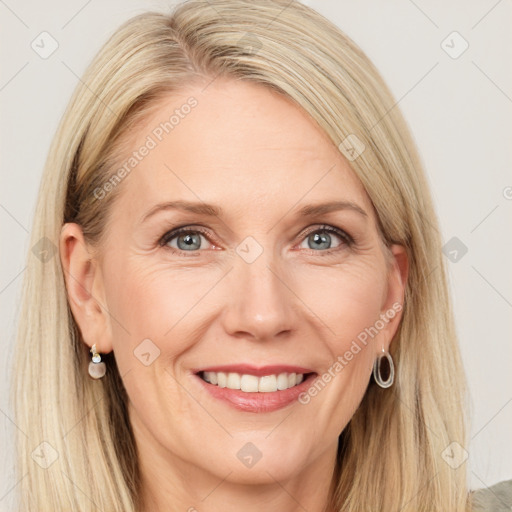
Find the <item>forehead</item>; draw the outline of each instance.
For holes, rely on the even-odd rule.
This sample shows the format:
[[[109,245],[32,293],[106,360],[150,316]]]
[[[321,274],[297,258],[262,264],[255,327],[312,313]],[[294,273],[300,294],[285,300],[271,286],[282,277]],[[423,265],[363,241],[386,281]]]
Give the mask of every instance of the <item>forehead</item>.
[[[209,86],[194,86],[172,94],[163,99],[130,137],[129,151],[125,153],[119,162],[119,166],[132,162],[123,185],[122,195],[134,214],[151,203],[178,199],[199,200],[216,204],[230,204],[239,211],[252,207],[272,210],[285,209],[303,201],[351,199],[367,207],[371,204],[362,185],[345,158],[327,136],[305,112],[283,96],[261,85],[248,82],[216,79]]]

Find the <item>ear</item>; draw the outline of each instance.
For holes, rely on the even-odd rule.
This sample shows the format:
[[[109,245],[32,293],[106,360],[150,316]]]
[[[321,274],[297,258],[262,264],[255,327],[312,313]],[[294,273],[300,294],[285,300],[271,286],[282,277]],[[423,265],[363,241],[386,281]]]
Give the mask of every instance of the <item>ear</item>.
[[[409,263],[406,249],[402,245],[394,244],[389,249],[388,271],[387,282],[387,292],[381,312],[381,319],[385,322],[385,326],[381,332],[381,343],[376,348],[377,352],[381,352],[383,347],[387,351],[399,325],[403,314],[403,309],[405,293],[409,270]]]
[[[75,223],[65,223],[61,229],[60,242],[60,256],[64,274],[68,299],[73,315],[82,335],[84,341],[90,348],[96,343],[96,350],[100,353],[107,353],[112,351],[112,342],[110,317],[106,305],[103,280],[99,263],[94,257],[94,251],[85,241],[81,227]]]

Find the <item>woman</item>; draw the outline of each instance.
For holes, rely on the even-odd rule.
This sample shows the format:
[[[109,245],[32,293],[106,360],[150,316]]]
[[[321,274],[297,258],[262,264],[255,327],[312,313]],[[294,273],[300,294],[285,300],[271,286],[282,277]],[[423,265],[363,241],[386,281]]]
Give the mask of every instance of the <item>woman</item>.
[[[386,85],[364,53],[334,25],[305,5],[278,0],[185,2],[170,15],[148,13],[129,20],[112,36],[93,61],[73,97],[54,140],[43,177],[32,235],[45,254],[58,247],[58,256],[31,261],[27,269],[14,384],[16,422],[27,435],[17,439],[21,510],[146,511],[172,510],[449,511],[471,510],[471,497],[466,486],[466,390],[447,289],[437,223],[422,166],[405,123]]]

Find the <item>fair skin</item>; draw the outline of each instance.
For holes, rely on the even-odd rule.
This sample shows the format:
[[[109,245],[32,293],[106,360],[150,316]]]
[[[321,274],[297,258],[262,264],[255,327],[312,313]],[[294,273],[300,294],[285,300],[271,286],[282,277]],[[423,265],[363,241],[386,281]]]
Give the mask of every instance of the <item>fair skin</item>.
[[[296,400],[273,411],[243,410],[213,396],[194,369],[227,364],[292,365],[314,370],[311,383],[324,374],[360,334],[396,304],[402,304],[407,273],[405,250],[398,245],[386,252],[379,236],[371,201],[343,155],[310,118],[290,102],[259,85],[217,79],[203,92],[199,85],[169,96],[134,135],[133,151],[140,147],[154,128],[193,94],[199,104],[138,165],[122,182],[108,222],[105,243],[96,250],[86,244],[78,224],[63,225],[60,248],[70,304],[85,343],[103,353],[113,351],[129,398],[130,419],[139,452],[146,510],[247,511],[268,510],[321,512],[326,510],[335,463],[338,436],[354,414],[368,386],[375,357],[389,346],[400,320],[400,311],[306,404]],[[166,208],[141,221],[155,205],[178,200],[212,204],[223,209],[220,217]],[[345,208],[303,218],[296,213],[302,206],[343,200]],[[147,352],[158,346],[160,355],[146,366],[133,354],[142,341],[150,339]],[[249,468],[236,454],[249,442],[260,452],[262,458]],[[250,264],[236,248],[249,236],[260,245],[240,245],[253,254],[259,246],[263,252]],[[190,226],[193,247],[186,233],[158,244],[164,234],[180,226]],[[350,244],[345,236],[322,230],[322,225],[337,228],[355,240]],[[193,231],[203,226],[205,233]]]

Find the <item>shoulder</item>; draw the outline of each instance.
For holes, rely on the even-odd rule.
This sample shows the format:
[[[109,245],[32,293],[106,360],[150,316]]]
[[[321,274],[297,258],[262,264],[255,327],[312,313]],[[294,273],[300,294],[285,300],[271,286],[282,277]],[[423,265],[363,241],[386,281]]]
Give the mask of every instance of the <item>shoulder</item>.
[[[512,480],[508,480],[496,484],[490,487],[476,490],[471,492],[473,507],[471,512],[493,512],[512,511]]]

